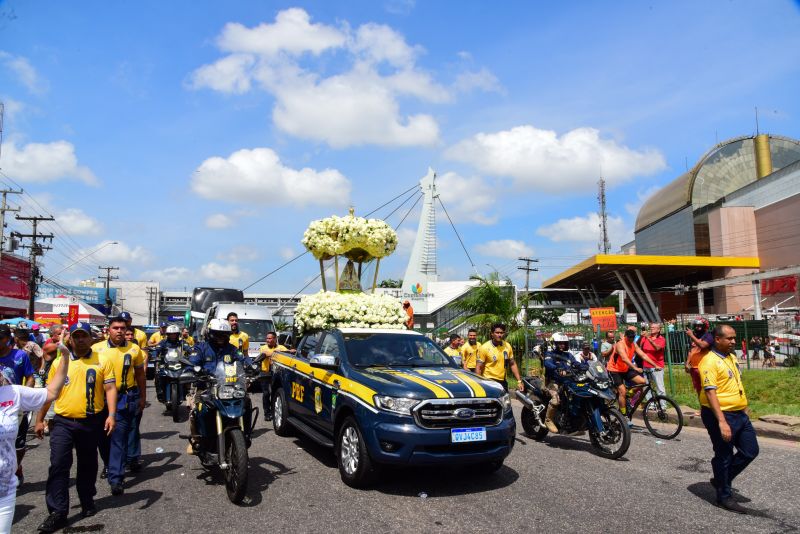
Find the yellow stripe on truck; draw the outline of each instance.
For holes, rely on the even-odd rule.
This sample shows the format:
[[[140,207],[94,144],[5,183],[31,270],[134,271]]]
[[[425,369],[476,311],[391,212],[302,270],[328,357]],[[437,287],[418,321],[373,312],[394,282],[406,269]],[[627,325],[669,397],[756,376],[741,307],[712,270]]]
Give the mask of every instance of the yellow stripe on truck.
[[[401,372],[393,371],[392,374],[423,386],[427,388],[436,395],[437,398],[448,398],[452,397],[451,393],[447,390],[422,378]]]
[[[300,373],[308,375],[329,385],[334,386],[334,382],[338,382],[338,389],[343,392],[348,393],[357,397],[371,406],[374,406],[374,396],[377,392],[364,385],[342,376],[323,369],[314,368],[304,361],[282,353],[275,352],[272,357],[272,361],[282,364],[288,367],[296,369]]]
[[[475,380],[465,373],[457,372],[452,373],[452,374],[463,381],[467,386],[471,388],[476,398],[477,397],[484,398],[486,397],[486,393],[483,387]]]

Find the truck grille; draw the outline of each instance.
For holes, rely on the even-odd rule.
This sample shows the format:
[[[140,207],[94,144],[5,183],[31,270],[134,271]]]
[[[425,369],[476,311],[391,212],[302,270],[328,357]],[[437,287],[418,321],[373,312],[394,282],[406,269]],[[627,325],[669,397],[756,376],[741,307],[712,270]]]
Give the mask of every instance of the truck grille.
[[[463,427],[472,425],[487,426],[497,425],[501,422],[503,413],[502,405],[498,399],[432,399],[421,402],[414,410],[414,416],[417,423],[421,427],[434,429]]]

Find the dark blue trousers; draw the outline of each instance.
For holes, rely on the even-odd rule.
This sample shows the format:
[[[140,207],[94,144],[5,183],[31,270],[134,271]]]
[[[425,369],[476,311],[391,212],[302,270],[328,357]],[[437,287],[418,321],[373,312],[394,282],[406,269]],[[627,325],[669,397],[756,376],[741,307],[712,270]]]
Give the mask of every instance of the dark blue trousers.
[[[50,464],[46,488],[46,503],[49,512],[69,513],[69,477],[73,459],[73,447],[77,458],[76,489],[83,509],[93,506],[96,489],[95,484],[98,469],[97,452],[99,440],[103,433],[103,416],[97,415],[84,419],[69,419],[56,415],[52,421],[50,435]]]
[[[133,461],[139,461],[141,454],[141,445],[140,426],[143,414],[143,411],[139,411],[135,418],[133,429],[128,435],[127,456],[127,463],[131,463]]]
[[[108,481],[111,486],[122,485],[124,479],[125,467],[128,455],[129,436],[134,431],[136,422],[136,413],[139,397],[138,391],[130,391],[121,395],[117,405],[116,418],[116,425],[114,431],[110,437],[108,464]]]
[[[716,417],[711,409],[702,406],[701,417],[711,439],[714,452],[714,456],[711,462],[716,484],[718,502],[732,497],[731,483],[755,458],[760,453],[755,431],[747,414],[743,411],[723,412],[732,435],[731,441],[727,442],[723,440]]]

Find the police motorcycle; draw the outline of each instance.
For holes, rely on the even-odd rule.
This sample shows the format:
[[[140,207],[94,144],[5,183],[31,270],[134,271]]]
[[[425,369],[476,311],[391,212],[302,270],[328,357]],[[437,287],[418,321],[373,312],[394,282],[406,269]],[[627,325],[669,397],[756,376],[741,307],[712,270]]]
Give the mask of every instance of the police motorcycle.
[[[574,361],[568,370],[564,370],[565,380],[560,389],[560,400],[553,420],[562,435],[572,435],[588,431],[591,443],[598,455],[610,459],[617,459],[623,457],[630,445],[631,434],[627,421],[620,411],[615,407],[616,395],[611,387],[610,378],[603,364],[597,361],[584,363]],[[544,420],[545,413],[551,396],[541,377],[524,377],[524,393],[516,390],[515,395],[524,405],[521,414],[521,422],[526,435],[541,442],[549,432]]]
[[[196,407],[190,414],[190,426],[194,430],[189,442],[205,468],[217,466],[223,471],[228,499],[235,504],[241,503],[246,493],[248,478],[248,451],[259,408],[253,408],[247,393],[249,382],[257,375],[262,356],[251,364],[225,356],[216,366],[213,372],[208,372],[201,366],[192,366],[195,374],[197,391],[194,402]],[[183,359],[182,363],[192,365],[188,360]]]
[[[180,415],[180,407],[183,403],[192,383],[196,380],[194,371],[191,366],[183,362],[185,358],[188,346],[179,340],[180,330],[176,325],[169,325],[166,329],[167,340],[177,343],[172,347],[170,343],[160,344],[149,349],[153,359],[157,360],[155,387],[158,400],[164,404],[167,410],[171,415],[174,422],[178,422]]]

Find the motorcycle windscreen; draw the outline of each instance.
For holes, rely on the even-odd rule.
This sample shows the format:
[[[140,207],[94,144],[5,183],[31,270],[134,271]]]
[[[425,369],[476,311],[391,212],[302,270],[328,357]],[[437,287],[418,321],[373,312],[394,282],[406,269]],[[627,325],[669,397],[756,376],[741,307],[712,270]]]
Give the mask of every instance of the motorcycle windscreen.
[[[238,361],[225,362],[224,360],[217,363],[215,374],[217,385],[217,398],[224,401],[243,399],[246,395],[246,383],[245,372],[242,363]]]
[[[173,363],[178,363],[181,356],[179,349],[177,348],[168,348],[164,357],[166,363],[170,364]]]

